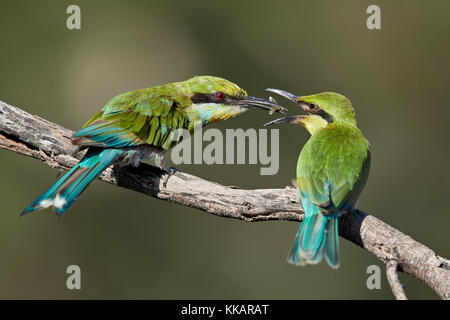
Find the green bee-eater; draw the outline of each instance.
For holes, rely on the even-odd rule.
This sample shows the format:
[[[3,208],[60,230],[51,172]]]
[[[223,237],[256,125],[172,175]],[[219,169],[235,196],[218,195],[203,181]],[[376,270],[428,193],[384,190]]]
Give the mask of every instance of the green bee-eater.
[[[283,112],[287,111],[273,102],[264,99],[248,96],[245,90],[225,79],[209,76],[198,76],[182,82],[176,82],[121,94],[113,98],[91,119],[85,124],[84,128],[73,135],[73,143],[81,148],[88,148],[84,158],[44,193],[32,202],[22,213],[23,214],[53,206],[59,216],[65,213],[82,192],[110,165],[139,165],[140,160],[147,159],[153,165],[170,174],[176,169],[167,167],[164,160],[164,152],[180,141],[181,135],[174,139],[176,129],[186,129],[192,134],[195,128],[236,116],[249,109],[258,109]]]
[[[310,132],[311,136],[299,155],[297,166],[297,180],[298,194],[305,212],[305,217],[301,224],[288,258],[289,262],[296,265],[315,264],[319,263],[324,256],[331,267],[339,268],[338,217],[354,209],[368,176],[370,165],[370,151],[368,142],[357,127],[355,112],[349,99],[337,93],[326,92],[308,96],[299,96],[277,89],[266,89],[281,95],[300,105],[307,115],[300,115],[281,118],[267,124],[293,123],[302,125]]]

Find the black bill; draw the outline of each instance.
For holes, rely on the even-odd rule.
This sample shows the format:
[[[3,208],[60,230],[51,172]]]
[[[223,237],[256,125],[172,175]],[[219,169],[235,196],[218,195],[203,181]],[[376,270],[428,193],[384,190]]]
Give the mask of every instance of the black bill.
[[[293,123],[297,124],[301,122],[301,120],[308,116],[305,115],[298,115],[294,116],[290,116],[277,119],[267,123],[264,126],[272,125],[277,124],[289,123]]]
[[[299,103],[299,100],[300,96],[292,94],[292,93],[282,90],[278,89],[268,88],[265,90],[268,92],[275,93],[284,97],[296,103]]]
[[[274,101],[272,99],[272,101],[256,97],[248,96],[243,97],[245,98],[238,100],[238,104],[246,108],[251,109],[260,109],[269,111],[273,113],[274,112],[285,113],[289,110],[279,105]]]

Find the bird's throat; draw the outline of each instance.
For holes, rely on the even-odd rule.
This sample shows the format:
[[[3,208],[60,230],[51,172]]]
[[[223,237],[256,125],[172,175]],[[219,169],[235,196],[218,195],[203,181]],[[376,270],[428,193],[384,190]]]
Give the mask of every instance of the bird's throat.
[[[200,123],[204,125],[215,122],[225,120],[240,114],[246,111],[246,109],[239,106],[235,106],[225,105],[210,103],[204,103],[202,104],[192,104],[188,109],[188,113],[191,119],[195,123]]]

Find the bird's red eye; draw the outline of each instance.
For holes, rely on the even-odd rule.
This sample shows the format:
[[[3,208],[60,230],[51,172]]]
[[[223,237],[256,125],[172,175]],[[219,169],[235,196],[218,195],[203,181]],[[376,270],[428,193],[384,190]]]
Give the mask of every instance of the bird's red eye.
[[[217,98],[221,100],[223,100],[225,98],[225,94],[222,92],[217,92],[216,95]]]

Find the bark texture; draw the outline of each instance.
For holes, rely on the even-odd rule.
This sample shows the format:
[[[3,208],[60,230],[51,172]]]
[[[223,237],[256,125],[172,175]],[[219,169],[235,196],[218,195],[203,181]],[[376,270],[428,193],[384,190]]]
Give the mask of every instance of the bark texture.
[[[120,168],[108,168],[99,179],[112,184],[146,194],[156,198],[199,209],[208,213],[223,217],[238,219],[250,222],[273,220],[287,220],[300,222],[303,218],[303,210],[300,204],[295,202],[295,189],[291,187],[280,189],[263,189],[247,190],[220,185],[183,172],[178,172],[169,178],[167,186],[163,186],[164,174],[157,169],[143,163],[139,168],[124,167]],[[443,299],[450,299],[450,261],[438,256],[434,251],[373,216],[358,210],[340,217],[339,232],[340,236],[367,250],[387,265],[387,275],[395,296],[399,298],[406,298],[396,276],[398,270],[421,280]],[[55,168],[70,169],[82,156],[82,152],[75,153],[76,149],[71,142],[72,131],[63,127],[0,101],[0,147],[11,151],[38,159]]]

